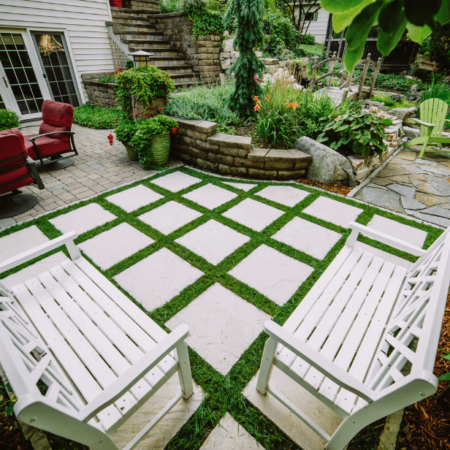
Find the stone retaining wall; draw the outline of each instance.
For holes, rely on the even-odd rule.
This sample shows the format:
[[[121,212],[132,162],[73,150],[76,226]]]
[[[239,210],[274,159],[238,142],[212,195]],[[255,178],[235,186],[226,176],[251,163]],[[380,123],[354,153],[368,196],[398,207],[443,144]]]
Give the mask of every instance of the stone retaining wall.
[[[172,156],[190,165],[196,166],[205,170],[226,175],[245,177],[256,179],[279,180],[293,180],[306,177],[307,171],[312,161],[312,157],[296,149],[283,150],[259,148],[253,148],[250,137],[237,136],[217,133],[218,123],[198,120],[190,120],[175,118],[179,124],[179,139],[171,145]]]
[[[186,57],[186,63],[193,66],[193,71],[199,76],[200,80],[206,83],[220,82],[219,74],[223,72],[220,63],[219,54],[222,48],[221,35],[216,35],[200,36],[194,41],[193,28],[193,24],[186,13],[170,13],[149,16],[153,19],[157,19],[156,30],[163,33],[164,39],[171,42],[171,47],[179,49]]]

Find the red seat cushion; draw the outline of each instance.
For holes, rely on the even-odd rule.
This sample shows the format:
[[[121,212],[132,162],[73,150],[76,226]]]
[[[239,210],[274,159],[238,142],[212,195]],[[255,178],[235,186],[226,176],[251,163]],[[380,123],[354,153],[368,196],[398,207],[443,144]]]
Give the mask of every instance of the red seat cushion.
[[[39,134],[44,134],[57,131],[70,131],[72,126],[73,120],[74,109],[72,105],[49,100],[45,100],[42,105],[42,111],[43,121],[40,126]],[[69,135],[65,134],[56,134],[48,136],[49,138],[61,140],[65,142],[69,142]]]
[[[25,163],[27,155],[24,145],[23,135],[17,129],[1,131],[0,134],[0,194],[8,192],[30,184],[34,183],[34,179],[30,176],[27,166],[18,167],[16,166]],[[17,156],[20,157],[11,161],[6,161]],[[17,180],[22,177],[26,177],[23,180]]]
[[[36,139],[35,141],[43,158],[59,154],[63,152],[70,151],[70,142],[63,142],[62,140],[54,139],[49,136],[44,136]],[[25,143],[25,147],[30,157],[35,160],[40,158],[36,152],[32,142],[26,140]],[[31,135],[29,136],[25,136],[25,140],[26,139],[33,136]]]

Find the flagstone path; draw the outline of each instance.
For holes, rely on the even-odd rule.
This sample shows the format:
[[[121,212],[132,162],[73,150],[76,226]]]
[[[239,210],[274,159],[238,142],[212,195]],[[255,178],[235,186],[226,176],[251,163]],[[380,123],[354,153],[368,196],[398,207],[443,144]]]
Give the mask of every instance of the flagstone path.
[[[404,213],[413,217],[447,228],[450,224],[450,158],[440,154],[425,154],[424,159],[418,159],[418,151],[403,151],[390,161],[388,165],[364,188],[355,197],[369,203],[394,211]]]
[[[50,219],[47,228],[40,223],[0,237],[0,262],[49,240],[44,231],[51,229],[57,234],[72,231],[79,233],[78,245],[83,253],[109,278],[113,280],[149,313],[160,312],[168,329],[173,329],[181,323],[189,324],[190,334],[187,343],[206,363],[223,376],[227,375],[263,331],[264,322],[299,300],[299,292],[306,281],[318,270],[323,270],[323,262],[341,246],[350,221],[356,220],[364,211],[365,205],[348,205],[300,185],[280,185],[261,182],[233,182],[183,168],[125,189]],[[253,378],[242,393],[290,438],[300,446],[313,450],[323,448],[319,438],[270,395],[263,397],[256,393]],[[203,444],[202,449],[265,449],[227,413]],[[200,391],[196,391],[195,399],[167,416],[138,449],[162,449],[199,406],[203,398]],[[272,381],[294,401],[308,402],[320,425],[332,428],[340,419],[275,369]],[[427,231],[375,214],[370,218],[369,226],[422,247],[427,237]],[[61,262],[66,257],[61,251],[1,280],[11,287]],[[142,426],[144,418],[118,430],[115,437],[123,445]],[[442,163],[416,163],[424,178],[450,167]],[[410,262],[363,243],[357,242],[389,260],[409,266]],[[403,171],[408,178],[412,172],[396,161],[392,170]],[[401,175],[380,176],[382,180]],[[371,187],[383,193],[387,188]],[[395,180],[399,186],[410,187]]]

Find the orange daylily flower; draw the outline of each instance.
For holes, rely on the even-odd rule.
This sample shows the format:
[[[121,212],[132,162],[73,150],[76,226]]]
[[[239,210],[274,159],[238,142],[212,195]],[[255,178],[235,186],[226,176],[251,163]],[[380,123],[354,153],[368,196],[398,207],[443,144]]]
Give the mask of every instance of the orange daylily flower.
[[[254,107],[254,111],[257,111],[261,108],[259,107],[261,106],[257,105]]]

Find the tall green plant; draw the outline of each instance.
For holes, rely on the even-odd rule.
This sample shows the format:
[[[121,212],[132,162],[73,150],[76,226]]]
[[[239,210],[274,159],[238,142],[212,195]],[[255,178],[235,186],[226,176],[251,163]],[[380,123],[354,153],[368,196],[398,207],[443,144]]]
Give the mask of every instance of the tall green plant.
[[[264,41],[264,36],[261,25],[262,19],[264,12],[264,0],[232,0],[224,19],[224,26],[226,28],[232,25],[233,20],[237,20],[237,29],[236,38],[234,41],[234,49],[239,51],[240,55],[237,60],[229,70],[234,72],[235,80],[235,90],[230,99],[232,109],[237,111],[242,116],[250,116],[253,112],[253,98],[260,95],[262,90],[258,83],[255,79],[255,75],[261,76],[265,69],[264,64],[258,59],[253,50],[256,47],[263,47]]]

